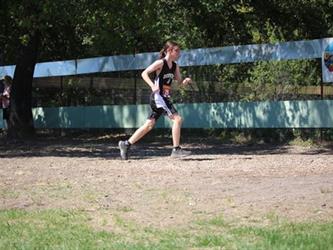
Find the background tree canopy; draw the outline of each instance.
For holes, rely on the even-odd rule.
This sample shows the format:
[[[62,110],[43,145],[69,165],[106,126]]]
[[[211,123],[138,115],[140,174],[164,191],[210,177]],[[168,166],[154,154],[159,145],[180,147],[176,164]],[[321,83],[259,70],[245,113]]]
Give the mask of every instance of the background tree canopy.
[[[195,0],[191,1],[173,0],[126,0],[122,1],[108,0],[51,0],[40,1],[22,0],[1,0],[0,17],[0,65],[17,64],[13,85],[10,130],[15,138],[30,135],[34,131],[31,112],[31,89],[34,66],[37,62],[143,52],[158,51],[167,39],[177,40],[185,48],[211,47],[233,45],[311,39],[333,36],[333,2],[322,0],[307,0],[285,1],[279,0],[263,1],[244,0],[240,1],[226,0]],[[214,76],[214,80],[225,82],[222,87],[227,93],[236,89],[253,89],[239,97],[244,100],[264,99],[271,97],[278,98],[276,84],[276,79],[283,79],[284,87],[292,88],[299,83],[306,85],[317,85],[320,81],[318,65],[314,62],[287,62],[283,65],[263,63],[252,64],[245,69],[240,65],[218,65],[210,68],[208,73]],[[214,89],[216,85],[197,86],[204,92],[208,89]],[[257,90],[266,89],[260,96],[252,94]],[[304,71],[309,73],[305,79],[302,78]],[[208,69],[202,68],[195,73],[204,72]]]

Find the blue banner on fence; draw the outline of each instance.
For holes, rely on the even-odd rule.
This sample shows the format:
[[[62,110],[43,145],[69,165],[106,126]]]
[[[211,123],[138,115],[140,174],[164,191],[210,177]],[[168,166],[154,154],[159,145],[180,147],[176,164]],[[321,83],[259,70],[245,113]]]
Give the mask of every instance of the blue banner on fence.
[[[262,44],[244,45],[210,48],[203,48],[187,50],[182,50],[182,55],[178,62],[180,66],[195,66],[221,64],[244,63],[259,61],[276,60],[307,59],[321,58],[325,49],[332,38],[303,41],[283,42],[274,44]],[[133,55],[124,55],[92,58],[51,62],[37,63],[33,77],[67,76],[70,75],[85,74],[120,71],[140,70],[145,68],[159,57],[156,51],[151,53],[141,53]],[[13,76],[15,65],[5,66],[0,67],[0,76],[9,75]]]

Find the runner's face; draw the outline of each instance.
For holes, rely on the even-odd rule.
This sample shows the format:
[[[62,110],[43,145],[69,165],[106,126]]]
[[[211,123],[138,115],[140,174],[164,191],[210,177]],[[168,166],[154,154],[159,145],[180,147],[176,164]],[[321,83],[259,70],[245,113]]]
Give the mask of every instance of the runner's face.
[[[7,87],[11,85],[12,84],[8,81],[4,80],[4,85]]]
[[[174,60],[177,60],[180,56],[180,48],[177,46],[176,46],[172,48],[171,51],[171,55]]]

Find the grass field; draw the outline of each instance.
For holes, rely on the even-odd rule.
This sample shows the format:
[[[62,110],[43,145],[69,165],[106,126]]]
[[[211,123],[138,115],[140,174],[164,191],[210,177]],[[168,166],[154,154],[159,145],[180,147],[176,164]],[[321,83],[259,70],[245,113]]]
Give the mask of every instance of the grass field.
[[[333,147],[321,147],[289,145],[238,145],[207,141],[191,142],[183,145],[195,154],[183,160],[170,159],[170,143],[143,143],[134,147],[131,159],[127,161],[120,161],[116,141],[108,139],[85,138],[81,139],[56,138],[36,141],[30,144],[0,145],[0,249],[192,249],[333,249]]]
[[[185,228],[173,228],[157,229],[150,227],[143,227],[132,222],[125,220],[118,216],[114,216],[115,228],[111,231],[98,231],[89,226],[89,216],[83,212],[78,211],[52,210],[39,211],[8,210],[0,212],[0,249],[7,249],[194,249],[199,248],[220,249],[333,249],[333,223],[289,223],[285,221],[281,221],[277,218],[271,218],[270,223],[264,226],[240,226],[235,222],[227,222],[220,216],[209,220],[195,221]]]

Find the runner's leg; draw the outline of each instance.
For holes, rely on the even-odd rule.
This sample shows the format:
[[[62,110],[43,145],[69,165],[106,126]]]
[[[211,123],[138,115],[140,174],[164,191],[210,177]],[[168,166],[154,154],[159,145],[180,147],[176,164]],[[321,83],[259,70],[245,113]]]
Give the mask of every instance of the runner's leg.
[[[138,141],[145,135],[150,131],[151,131],[155,124],[155,119],[153,118],[149,119],[148,119],[141,127],[137,129],[134,133],[128,140],[129,143],[132,144],[136,143]]]

